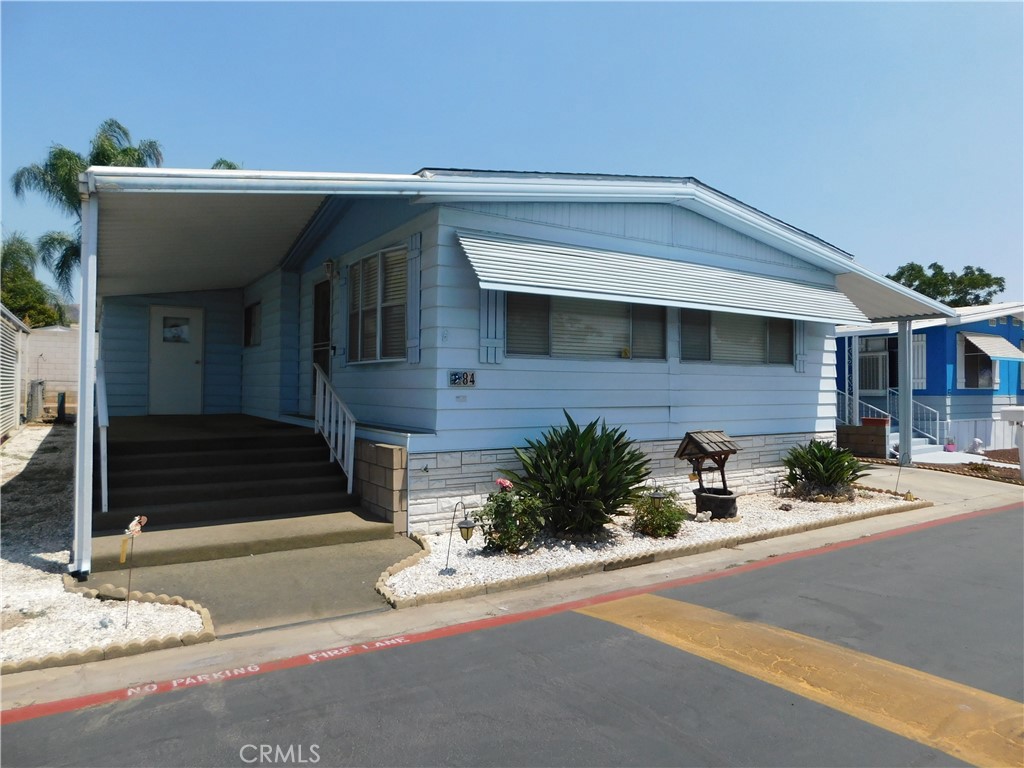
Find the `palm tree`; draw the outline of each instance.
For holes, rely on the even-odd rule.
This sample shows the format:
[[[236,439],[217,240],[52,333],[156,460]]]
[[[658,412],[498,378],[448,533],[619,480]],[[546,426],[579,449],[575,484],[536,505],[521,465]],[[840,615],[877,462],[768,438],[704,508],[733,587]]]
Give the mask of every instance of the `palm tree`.
[[[218,170],[240,170],[242,166],[224,158],[218,158],[211,167],[211,169]]]
[[[38,192],[60,210],[76,219],[75,233],[52,231],[40,236],[37,246],[40,260],[52,273],[58,286],[69,298],[72,294],[72,279],[81,259],[81,204],[78,187],[78,176],[90,166],[113,166],[146,167],[160,166],[163,160],[160,144],[153,140],[144,140],[134,145],[128,130],[116,120],[108,119],[102,123],[92,141],[88,155],[84,156],[61,145],[52,145],[43,163],[33,164],[17,169],[11,178],[12,189],[18,198],[23,198],[27,190]]]
[[[34,277],[34,270],[38,257],[35,247],[21,233],[15,232],[3,237],[0,255],[0,296],[4,305],[32,327],[58,324],[67,325],[68,320],[65,306],[57,294]]]

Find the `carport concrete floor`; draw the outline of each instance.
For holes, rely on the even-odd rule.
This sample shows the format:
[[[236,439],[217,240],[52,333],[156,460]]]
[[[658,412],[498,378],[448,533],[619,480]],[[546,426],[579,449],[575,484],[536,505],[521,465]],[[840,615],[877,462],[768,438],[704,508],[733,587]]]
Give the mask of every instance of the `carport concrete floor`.
[[[131,575],[131,590],[178,596],[198,602],[210,611],[218,638],[303,622],[391,609],[374,588],[384,569],[421,550],[419,546],[408,538],[397,536],[389,539],[292,550],[206,561],[133,568]],[[129,570],[91,572],[89,579],[78,585],[93,588],[106,584],[127,588]]]

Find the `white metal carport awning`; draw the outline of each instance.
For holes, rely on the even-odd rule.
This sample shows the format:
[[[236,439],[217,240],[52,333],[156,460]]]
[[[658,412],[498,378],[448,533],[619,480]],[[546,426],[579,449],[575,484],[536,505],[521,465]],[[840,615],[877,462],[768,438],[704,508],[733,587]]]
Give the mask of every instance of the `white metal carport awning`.
[[[864,313],[842,292],[831,288],[709,266],[654,257],[556,244],[485,233],[458,231],[457,236],[466,253],[483,289],[710,310],[838,324],[865,324],[869,322]]]
[[[1001,336],[979,333],[961,332],[962,336],[972,343],[993,360],[1005,360],[1017,362],[1024,362],[1024,351],[1017,348],[1010,342]]]

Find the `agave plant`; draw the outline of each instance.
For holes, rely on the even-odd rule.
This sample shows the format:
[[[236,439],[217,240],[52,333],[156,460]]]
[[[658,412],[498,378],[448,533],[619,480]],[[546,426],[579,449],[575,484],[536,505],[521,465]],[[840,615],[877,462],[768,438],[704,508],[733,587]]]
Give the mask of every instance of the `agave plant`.
[[[627,437],[624,428],[610,428],[602,421],[596,420],[582,428],[565,412],[567,426],[550,429],[539,441],[528,440],[527,450],[516,449],[516,454],[524,466],[522,472],[502,470],[522,491],[538,498],[547,528],[554,533],[592,534],[600,530],[616,511],[636,498],[638,485],[650,475],[648,458]]]
[[[785,481],[796,497],[810,497],[821,495],[833,497],[848,496],[852,493],[852,484],[865,475],[869,467],[856,459],[848,449],[837,448],[831,441],[812,440],[805,446],[797,446],[790,450],[782,463],[788,471]]]

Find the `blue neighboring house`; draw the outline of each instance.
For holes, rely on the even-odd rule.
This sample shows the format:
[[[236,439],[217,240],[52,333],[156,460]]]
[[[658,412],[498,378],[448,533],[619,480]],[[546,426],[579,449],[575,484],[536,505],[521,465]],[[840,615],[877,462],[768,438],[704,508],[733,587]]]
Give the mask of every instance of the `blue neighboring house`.
[[[918,320],[912,323],[914,428],[917,439],[938,446],[951,441],[960,450],[968,449],[977,438],[987,449],[1012,448],[1014,443],[1009,423],[998,420],[1001,407],[1024,404],[1024,302],[1005,302],[991,305],[955,308],[955,318]],[[888,415],[898,423],[896,408],[898,345],[896,323],[877,323],[867,326],[837,326],[837,389],[846,396],[846,402],[856,402],[855,389],[859,391],[859,417]],[[848,410],[840,419],[851,423],[854,417]]]

